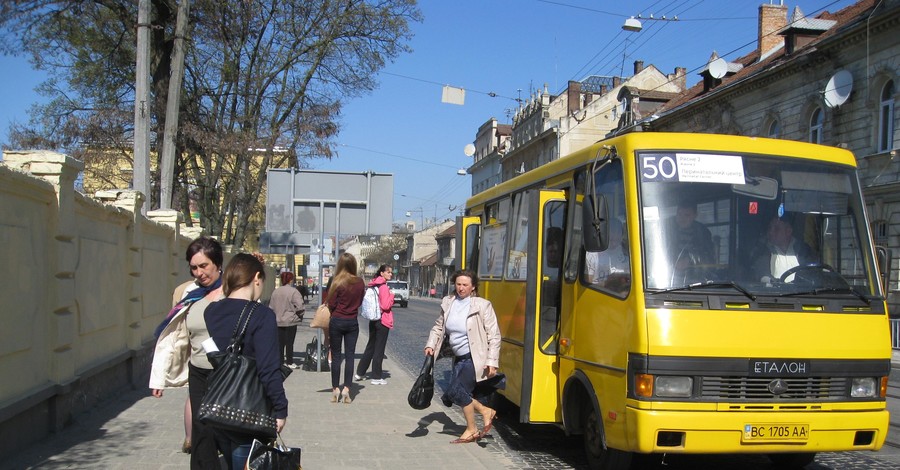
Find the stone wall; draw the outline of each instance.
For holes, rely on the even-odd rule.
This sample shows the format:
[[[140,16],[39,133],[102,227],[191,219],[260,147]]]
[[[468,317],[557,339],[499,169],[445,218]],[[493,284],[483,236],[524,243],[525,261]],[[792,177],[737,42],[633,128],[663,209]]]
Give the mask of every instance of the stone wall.
[[[91,198],[74,191],[74,181],[84,164],[61,153],[40,152],[5,152],[0,169],[0,278],[0,298],[4,302],[0,332],[0,420],[0,455],[4,455],[66,426],[76,414],[89,409],[124,388],[147,389],[149,365],[155,343],[154,330],[171,307],[172,292],[177,285],[191,278],[183,257],[187,246],[200,232],[183,233],[178,211],[153,211],[142,217],[143,194],[129,190],[104,191]],[[267,269],[267,294],[274,288],[274,270]]]

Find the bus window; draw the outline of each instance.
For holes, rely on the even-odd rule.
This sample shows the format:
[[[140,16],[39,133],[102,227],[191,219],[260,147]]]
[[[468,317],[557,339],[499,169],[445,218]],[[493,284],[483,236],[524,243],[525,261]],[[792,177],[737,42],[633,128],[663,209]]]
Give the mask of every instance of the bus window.
[[[608,222],[608,245],[605,251],[586,251],[585,256],[585,262],[583,270],[584,280],[587,285],[620,297],[626,297],[631,287],[631,278],[630,259],[625,222],[625,191],[621,161],[615,160],[600,168],[594,178],[596,186],[596,194],[604,196],[607,204]]]
[[[571,198],[574,209],[570,212],[572,221],[570,231],[569,241],[565,258],[565,268],[564,277],[567,282],[572,282],[576,280],[578,275],[579,269],[580,255],[582,243],[582,212],[581,203],[584,193],[584,189],[585,171],[578,171],[575,175],[575,181],[574,188],[575,196]]]
[[[511,222],[510,241],[507,262],[506,278],[512,280],[525,280],[527,276],[527,249],[529,213],[528,191],[516,195],[513,206],[513,216]]]
[[[538,336],[538,343],[545,354],[557,354],[557,341],[551,341],[557,331],[560,305],[560,278],[563,259],[565,240],[565,217],[566,203],[562,201],[552,201],[545,204],[543,221],[544,227],[541,268],[542,272],[541,293],[541,306]]]
[[[657,175],[646,172],[641,174],[642,227],[646,284],[651,289],[694,291],[698,285],[737,285],[750,295],[802,296],[825,289],[836,289],[864,295],[878,295],[880,286],[870,281],[874,272],[872,254],[866,250],[867,228],[859,222],[863,217],[863,206],[851,196],[857,183],[853,169],[820,162],[779,160],[756,155],[673,154],[649,152],[639,155],[639,161],[674,162],[683,157],[698,160],[711,167],[731,162],[736,179],[724,171],[710,172],[701,179],[682,180],[683,176],[674,172]]]
[[[478,266],[478,251],[476,248],[480,245],[479,234],[480,225],[476,224],[466,226],[466,231],[465,238],[466,242],[465,253],[467,258],[466,263],[467,269],[471,269],[474,267]]]

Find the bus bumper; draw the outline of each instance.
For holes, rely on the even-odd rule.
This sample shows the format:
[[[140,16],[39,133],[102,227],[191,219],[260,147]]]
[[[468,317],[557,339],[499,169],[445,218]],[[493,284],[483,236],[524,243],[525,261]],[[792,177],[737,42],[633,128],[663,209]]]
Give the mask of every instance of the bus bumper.
[[[732,412],[664,411],[627,408],[628,443],[632,451],[643,453],[760,453],[877,450],[882,447],[887,433],[889,415],[888,410],[861,411],[793,412]]]

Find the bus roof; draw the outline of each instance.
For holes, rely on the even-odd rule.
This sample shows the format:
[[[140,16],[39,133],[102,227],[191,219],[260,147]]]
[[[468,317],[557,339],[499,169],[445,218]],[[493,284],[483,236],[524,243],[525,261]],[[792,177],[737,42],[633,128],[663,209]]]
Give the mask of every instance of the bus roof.
[[[518,189],[531,186],[540,187],[545,180],[588,164],[604,152],[604,148],[615,147],[619,156],[632,155],[636,150],[665,150],[720,152],[767,155],[814,160],[856,167],[855,156],[847,150],[835,147],[788,140],[718,134],[684,133],[633,132],[598,141],[592,145],[531,170],[471,197],[467,202],[467,207],[473,207]]]

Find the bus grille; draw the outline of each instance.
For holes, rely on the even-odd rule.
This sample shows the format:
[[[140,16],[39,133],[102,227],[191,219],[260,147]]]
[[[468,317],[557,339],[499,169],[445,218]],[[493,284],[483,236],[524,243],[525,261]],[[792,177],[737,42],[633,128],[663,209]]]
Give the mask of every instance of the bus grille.
[[[721,400],[753,400],[770,401],[833,400],[844,399],[848,396],[849,384],[849,378],[823,377],[782,378],[788,384],[787,391],[777,395],[773,394],[769,389],[769,385],[776,378],[724,377],[707,376],[702,378],[702,388],[701,395],[702,399]]]

